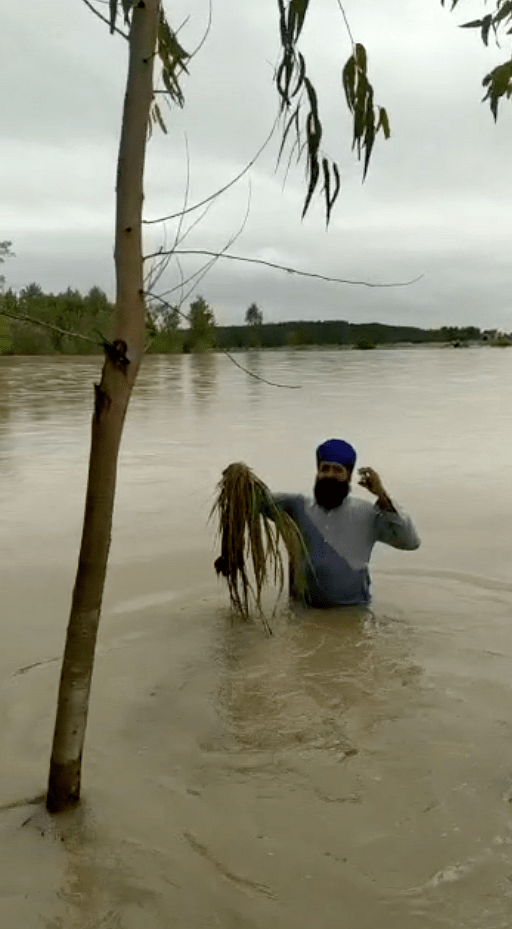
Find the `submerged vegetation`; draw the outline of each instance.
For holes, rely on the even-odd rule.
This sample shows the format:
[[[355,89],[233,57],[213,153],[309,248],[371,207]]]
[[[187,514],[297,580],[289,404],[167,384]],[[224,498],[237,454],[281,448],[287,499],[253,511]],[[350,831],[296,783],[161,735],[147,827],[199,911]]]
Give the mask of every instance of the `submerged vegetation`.
[[[301,573],[300,566],[306,556],[306,548],[299,529],[290,516],[277,506],[267,486],[242,462],[230,464],[224,471],[217,488],[217,495],[211,514],[218,519],[218,530],[221,541],[221,554],[216,560],[214,565],[217,572],[226,578],[231,605],[242,618],[249,619],[253,610],[262,619],[266,627],[270,631],[262,606],[262,594],[264,586],[270,582],[278,587],[276,606],[285,584],[285,568],[282,549],[283,545],[294,570],[294,592],[299,598],[304,591],[304,578]]]

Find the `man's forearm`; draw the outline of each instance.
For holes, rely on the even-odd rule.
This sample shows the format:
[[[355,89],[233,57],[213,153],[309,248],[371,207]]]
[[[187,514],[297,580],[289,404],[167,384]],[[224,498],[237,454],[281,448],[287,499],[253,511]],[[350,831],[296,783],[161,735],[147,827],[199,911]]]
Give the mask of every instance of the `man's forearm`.
[[[397,512],[391,500],[385,491],[382,491],[377,498],[377,503],[380,509],[387,512]]]

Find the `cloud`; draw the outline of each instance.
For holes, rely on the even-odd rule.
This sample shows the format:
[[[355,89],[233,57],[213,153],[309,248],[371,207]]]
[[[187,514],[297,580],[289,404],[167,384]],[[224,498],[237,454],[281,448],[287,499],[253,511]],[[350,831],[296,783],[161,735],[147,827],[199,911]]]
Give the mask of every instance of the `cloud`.
[[[351,128],[341,89],[340,69],[351,48],[336,4],[311,0],[312,22],[304,40],[313,78],[320,91],[326,150],[341,163],[342,193],[328,233],[319,203],[300,221],[304,192],[303,168],[292,167],[283,190],[285,163],[276,171],[277,137],[251,170],[250,216],[232,251],[332,275],[367,280],[402,281],[423,273],[423,281],[406,289],[376,290],[325,285],[222,259],[199,286],[222,322],[239,321],[254,299],[268,318],[343,318],[432,325],[447,323],[490,325],[510,317],[508,275],[511,232],[509,153],[512,139],[512,109],[505,104],[496,127],[482,98],[481,78],[504,54],[494,48],[484,49],[477,35],[458,28],[458,23],[479,11],[480,3],[467,3],[462,17],[450,13],[434,0],[362,0],[347,10],[355,38],[366,45],[377,100],[389,110],[393,138],[377,142],[366,183],[350,146]],[[2,136],[5,184],[1,238],[13,239],[17,258],[3,268],[10,282],[19,286],[36,279],[46,290],[100,285],[113,295],[113,246],[115,169],[127,57],[126,43],[115,37],[81,4],[63,4],[58,0],[28,0],[20,7],[8,6],[3,17],[5,79]],[[189,174],[189,206],[236,175],[260,147],[275,119],[277,102],[272,75],[278,52],[277,0],[240,5],[214,0],[211,32],[184,79],[185,109],[165,112],[169,135],[154,132],[148,151],[145,210],[149,218],[180,209]],[[249,195],[247,178],[215,205],[182,246],[222,249],[244,218]],[[189,18],[179,35],[187,50],[198,44],[208,18],[208,5],[181,0],[168,11],[176,25]],[[147,248],[155,249],[164,241],[159,227],[145,227]],[[201,258],[183,258],[185,275],[200,266]],[[162,286],[173,287],[180,279],[175,265]],[[167,241],[174,239],[171,222]]]

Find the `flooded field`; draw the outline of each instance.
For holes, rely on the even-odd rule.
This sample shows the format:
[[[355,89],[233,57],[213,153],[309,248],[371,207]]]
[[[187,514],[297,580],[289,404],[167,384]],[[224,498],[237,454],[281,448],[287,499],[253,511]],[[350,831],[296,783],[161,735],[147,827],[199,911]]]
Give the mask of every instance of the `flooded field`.
[[[93,358],[0,358],[0,584],[2,639],[0,658],[2,773],[0,780],[0,925],[6,929],[267,929],[509,929],[512,909],[512,571],[510,558],[512,357],[508,349],[263,352],[236,356],[252,373],[295,389],[272,387],[240,371],[223,355],[146,358],[130,409],[122,448],[114,530],[83,769],[83,802],[78,810],[50,819],[38,799],[45,791],[62,648],[80,537],[94,381],[101,361]],[[214,577],[215,532],[207,520],[220,472],[230,461],[245,460],[273,490],[311,492],[317,442],[338,434],[358,448],[360,464],[375,467],[391,495],[413,516],[423,541],[416,553],[377,547],[372,564],[373,608],[294,614],[283,606],[269,638],[259,625],[232,624],[225,587]]]

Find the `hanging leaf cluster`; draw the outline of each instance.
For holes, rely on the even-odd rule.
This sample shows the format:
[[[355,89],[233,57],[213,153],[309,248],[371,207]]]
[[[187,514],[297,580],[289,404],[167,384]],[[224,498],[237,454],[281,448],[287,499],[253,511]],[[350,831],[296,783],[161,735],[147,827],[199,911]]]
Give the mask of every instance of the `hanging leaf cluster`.
[[[497,120],[499,101],[504,97],[510,99],[512,95],[512,59],[495,68],[487,75],[483,79],[483,86],[487,88],[483,100],[489,100],[490,107],[495,121]]]
[[[119,5],[119,0],[109,0],[109,11],[110,31],[112,35],[115,31]],[[137,0],[121,0],[121,6],[123,11],[124,21],[126,25],[130,25],[130,13]]]
[[[479,29],[483,43],[488,47],[489,37],[491,30],[498,45],[499,45],[500,32],[512,36],[512,0],[496,0],[494,11],[480,18],[462,24],[461,28],[469,28]],[[497,120],[499,104],[502,98],[510,99],[512,95],[512,55],[511,58],[498,65],[483,78],[482,84],[486,90],[483,100],[488,100],[495,121]],[[456,7],[460,0],[451,0],[451,11]],[[442,5],[445,6],[445,0],[441,0]]]
[[[173,102],[183,108],[184,102],[184,97],[180,84],[181,73],[188,73],[187,66],[190,55],[184,49],[179,41],[176,33],[169,24],[162,4],[160,4],[157,40],[157,52],[161,65],[161,75],[165,90]],[[119,0],[109,0],[110,18],[109,16],[111,34],[115,31],[120,4]],[[125,24],[129,26],[131,22],[131,14],[138,0],[120,0]],[[159,125],[163,132],[167,132],[161,111],[156,102],[154,102],[151,111],[151,120],[153,124]]]
[[[321,146],[323,131],[319,108],[317,92],[307,73],[306,61],[298,46],[311,0],[278,0],[280,37],[282,53],[275,79],[280,101],[280,108],[283,121],[283,133],[278,159],[280,161],[290,136],[294,137],[289,159],[296,151],[299,162],[305,151],[307,188],[302,214],[304,218],[320,182],[325,206],[326,223],[329,223],[333,207],[339,195],[341,183],[338,164],[323,153]],[[366,74],[366,54],[362,62],[363,46],[357,45],[345,68],[344,75],[344,84],[348,105],[354,117],[354,145],[360,158],[364,151],[364,169],[363,180],[366,175],[376,134],[382,128],[385,137],[389,138],[389,123],[386,111],[382,108],[373,109],[373,90]]]
[[[368,79],[367,68],[367,54],[363,44],[356,43],[352,54],[346,63],[342,72],[343,86],[348,107],[353,116],[353,147],[356,151],[359,159],[363,158],[363,181],[367,173],[376,136],[381,129],[385,138],[389,140],[390,134],[389,118],[384,107],[375,106],[373,87]]]
[[[160,10],[157,43],[157,49],[162,68],[162,79],[166,90],[173,101],[181,107],[184,105],[184,98],[179,81],[183,72],[188,74],[187,65],[190,55],[184,50],[179,41],[176,34],[167,21],[162,4]],[[161,116],[156,118],[161,122]]]
[[[322,154],[321,145],[323,130],[319,112],[317,93],[307,74],[305,57],[296,47],[304,26],[310,0],[290,0],[287,4],[282,0],[278,0],[280,35],[282,54],[275,79],[280,101],[280,109],[283,120],[283,133],[278,159],[280,161],[291,132],[294,137],[289,159],[297,152],[298,162],[306,150],[306,168],[307,190],[302,212],[304,218],[321,178],[324,182],[321,190],[324,200],[327,225],[330,220],[332,209],[340,192],[340,175],[337,163]]]

